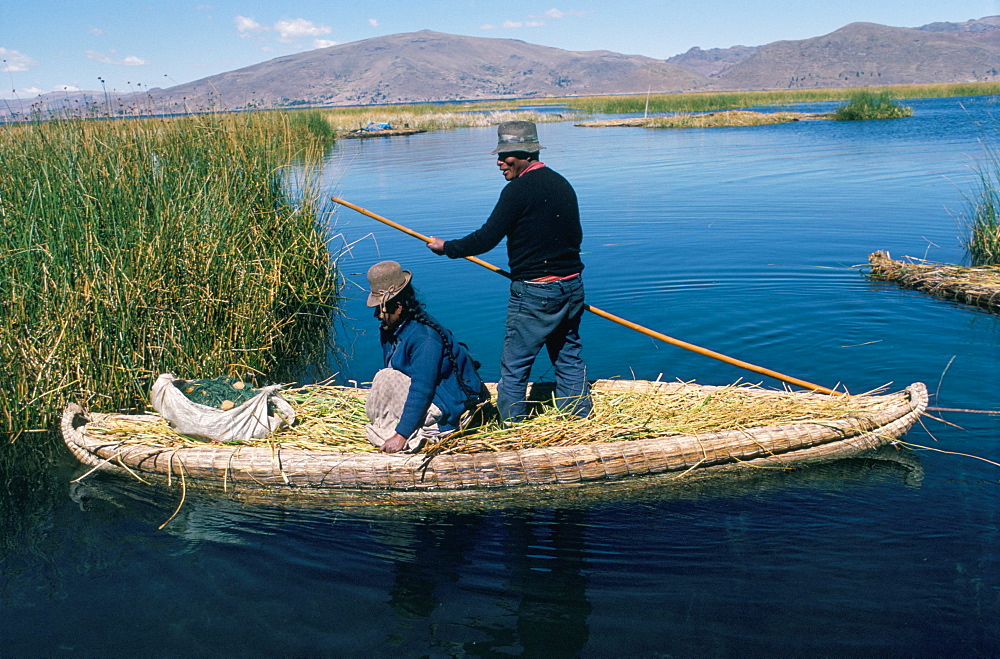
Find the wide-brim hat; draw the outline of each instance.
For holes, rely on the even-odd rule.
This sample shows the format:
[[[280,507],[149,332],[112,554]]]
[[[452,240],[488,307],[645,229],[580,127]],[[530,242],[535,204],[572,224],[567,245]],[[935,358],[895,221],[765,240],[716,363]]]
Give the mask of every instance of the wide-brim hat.
[[[366,303],[368,307],[376,307],[389,301],[406,288],[412,277],[411,272],[402,269],[399,263],[394,261],[383,261],[372,266],[368,271],[367,276],[371,290]]]
[[[495,150],[490,153],[494,154],[519,151],[533,153],[545,148],[538,141],[537,126],[531,121],[509,121],[501,123],[498,127],[498,144]]]

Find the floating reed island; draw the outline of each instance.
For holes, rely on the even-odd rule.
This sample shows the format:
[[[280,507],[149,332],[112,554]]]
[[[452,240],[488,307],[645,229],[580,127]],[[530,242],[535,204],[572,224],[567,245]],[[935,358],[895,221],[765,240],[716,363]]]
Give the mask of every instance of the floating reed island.
[[[391,128],[377,128],[373,129],[363,128],[354,129],[340,134],[340,137],[354,139],[401,136],[406,136],[428,132],[424,129],[407,127],[401,128]]]
[[[897,103],[888,90],[863,89],[852,93],[850,100],[831,112],[821,113],[808,113],[788,111],[761,112],[742,109],[731,109],[713,108],[714,111],[698,112],[680,112],[664,116],[647,117],[645,112],[642,118],[596,120],[574,124],[578,126],[591,127],[697,128],[714,127],[742,127],[767,125],[807,120],[830,120],[847,121],[902,118],[912,116],[912,109]]]
[[[934,263],[910,257],[905,261],[893,260],[888,252],[880,250],[869,255],[869,278],[878,281],[892,281],[904,287],[919,290],[937,297],[980,307],[994,313],[1000,313],[1000,266],[961,266],[949,264]]]
[[[626,118],[585,121],[573,125],[580,127],[631,127],[654,128],[695,128],[718,127],[741,127],[767,125],[807,120],[831,119],[832,115],[828,113],[774,112],[762,112],[743,110],[724,111],[697,113],[680,113],[667,116]]]
[[[856,456],[881,447],[903,435],[927,408],[927,388],[920,382],[894,394],[878,391],[857,395],[836,395],[765,389],[750,385],[715,387],[686,383],[604,380],[593,383],[594,413],[586,419],[576,419],[540,402],[542,411],[527,421],[507,427],[493,423],[454,434],[416,454],[381,454],[364,439],[366,389],[311,385],[282,394],[296,409],[296,424],[255,443],[225,444],[178,435],[157,414],[129,415],[89,413],[74,403],[66,407],[61,425],[64,441],[76,458],[94,469],[110,469],[138,476],[161,475],[172,481],[227,488],[276,488],[312,494],[365,490],[469,490],[531,485],[565,485],[659,475],[788,468]],[[530,396],[538,401],[551,400],[551,388],[536,384]]]

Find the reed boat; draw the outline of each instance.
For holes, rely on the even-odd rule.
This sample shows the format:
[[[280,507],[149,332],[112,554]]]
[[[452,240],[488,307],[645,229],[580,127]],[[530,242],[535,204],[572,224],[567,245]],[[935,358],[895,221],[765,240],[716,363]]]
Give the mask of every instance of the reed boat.
[[[507,488],[536,485],[552,486],[628,480],[646,476],[796,467],[865,455],[903,436],[919,418],[929,402],[925,384],[917,382],[897,392],[838,397],[809,392],[752,388],[740,393],[742,406],[784,404],[789,400],[864,399],[864,406],[834,419],[826,413],[775,424],[567,445],[454,453],[381,454],[370,450],[337,450],[312,448],[287,440],[280,430],[262,442],[238,445],[204,442],[165,443],[143,429],[164,425],[158,414],[129,415],[89,412],[73,402],[66,407],[60,424],[64,442],[77,460],[96,469],[110,469],[140,477],[153,474],[211,487],[275,488],[313,494],[371,490],[398,491],[446,491]],[[705,402],[719,397],[726,388],[679,382],[600,380],[593,384],[596,412],[598,397],[616,402],[626,395],[646,395],[662,401],[671,397]]]

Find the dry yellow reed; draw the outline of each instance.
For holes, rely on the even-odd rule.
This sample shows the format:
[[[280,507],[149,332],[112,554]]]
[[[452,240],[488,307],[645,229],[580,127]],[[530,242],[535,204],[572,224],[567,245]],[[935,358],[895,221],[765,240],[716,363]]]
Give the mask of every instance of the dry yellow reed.
[[[830,119],[829,115],[824,113],[772,112],[767,113],[742,110],[697,113],[678,113],[666,116],[616,119],[593,120],[576,123],[575,126],[588,127],[634,127],[657,128],[691,128],[756,126],[805,120]]]
[[[882,390],[851,396],[828,396],[807,392],[777,392],[746,384],[709,388],[679,383],[662,386],[659,391],[594,389],[594,411],[587,419],[578,419],[556,409],[552,404],[541,404],[538,413],[524,422],[507,427],[494,422],[448,436],[438,444],[424,449],[428,453],[467,453],[576,445],[599,442],[613,442],[674,435],[684,435],[805,422],[822,423],[845,417],[865,417],[897,401],[895,396],[877,396]],[[296,426],[279,431],[261,442],[320,450],[375,451],[365,438],[366,415],[364,408],[366,389],[317,385],[288,390],[282,394],[297,410]],[[116,438],[128,437],[129,442],[172,446],[206,442],[176,434],[164,420],[151,424],[123,417],[111,417],[103,425],[89,429]]]
[[[966,266],[929,262],[910,257],[905,261],[893,260],[887,252],[878,251],[869,255],[870,272],[869,277],[874,280],[895,282],[905,287],[922,291],[935,296],[982,307],[994,312],[1000,312],[1000,265]]]

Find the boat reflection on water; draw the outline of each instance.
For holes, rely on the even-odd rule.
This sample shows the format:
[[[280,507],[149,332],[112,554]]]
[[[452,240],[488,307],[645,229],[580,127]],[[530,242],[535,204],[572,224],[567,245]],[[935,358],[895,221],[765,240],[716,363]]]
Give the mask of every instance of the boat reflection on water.
[[[595,633],[593,596],[605,604],[620,599],[624,608],[644,582],[648,548],[669,537],[667,556],[689,545],[705,551],[708,566],[717,550],[739,553],[752,549],[739,514],[723,516],[727,521],[710,536],[691,525],[690,509],[738,509],[755,499],[771,502],[803,492],[849,493],[856,486],[865,493],[871,485],[918,487],[924,474],[918,454],[889,445],[862,457],[794,470],[710,478],[639,479],[591,487],[524,488],[447,496],[370,494],[336,497],[265,497],[259,492],[227,493],[188,489],[179,510],[180,488],[146,484],[118,474],[98,472],[71,486],[70,496],[84,514],[111,517],[113,527],[144,525],[150,542],[156,542],[156,528],[177,511],[163,530],[180,543],[170,553],[192,555],[203,570],[225,570],[211,579],[227,583],[228,598],[213,605],[227,607],[233,616],[248,615],[262,604],[246,597],[264,582],[279,581],[283,601],[328,611],[314,621],[295,619],[299,640],[287,648],[290,653],[315,651],[330,635],[349,634],[353,643],[368,641],[382,647],[434,647],[451,654],[518,653],[533,656],[579,656]],[[598,577],[603,565],[631,574],[632,583],[606,584]],[[642,541],[634,536],[637,517],[649,523]],[[616,510],[626,516],[616,524]]]

